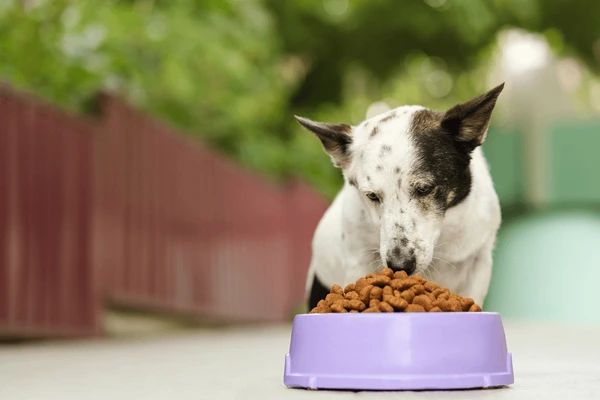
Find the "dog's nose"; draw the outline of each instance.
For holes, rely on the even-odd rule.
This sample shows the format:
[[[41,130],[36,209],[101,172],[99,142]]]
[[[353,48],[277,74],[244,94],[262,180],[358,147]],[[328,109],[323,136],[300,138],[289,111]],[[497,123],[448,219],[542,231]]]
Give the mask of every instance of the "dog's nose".
[[[416,268],[416,260],[414,256],[410,258],[405,260],[397,260],[390,258],[386,258],[386,263],[388,267],[395,271],[399,271],[401,270],[405,271],[408,275],[412,274]]]

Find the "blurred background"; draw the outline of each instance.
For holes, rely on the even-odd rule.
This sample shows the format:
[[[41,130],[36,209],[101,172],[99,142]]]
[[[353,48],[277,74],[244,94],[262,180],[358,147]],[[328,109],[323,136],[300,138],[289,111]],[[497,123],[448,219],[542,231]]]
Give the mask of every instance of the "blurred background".
[[[484,148],[503,208],[504,221],[495,252],[495,272],[486,308],[502,312],[505,318],[590,324],[600,324],[595,286],[600,279],[600,33],[600,3],[583,1],[501,0],[484,2],[437,0],[306,0],[290,2],[271,0],[130,0],[124,1],[0,0],[0,249],[0,336],[6,339],[100,336],[122,333],[149,315],[174,317],[178,323],[206,325],[289,320],[300,309],[313,229],[343,181],[315,138],[300,129],[291,116],[298,113],[319,120],[353,123],[402,104],[421,104],[442,110],[506,81]],[[165,325],[146,321],[146,326]]]

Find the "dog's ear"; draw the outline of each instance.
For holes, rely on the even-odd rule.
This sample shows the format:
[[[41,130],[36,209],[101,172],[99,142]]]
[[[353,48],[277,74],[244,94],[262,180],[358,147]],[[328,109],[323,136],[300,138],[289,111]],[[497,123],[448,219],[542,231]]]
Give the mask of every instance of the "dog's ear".
[[[347,165],[350,159],[350,152],[349,147],[352,141],[351,133],[352,127],[346,124],[336,124],[317,122],[311,120],[300,116],[295,116],[296,120],[304,127],[317,135],[336,167],[343,168]]]
[[[499,95],[503,89],[505,83],[503,83],[488,92],[480,96],[474,98],[464,103],[459,104],[449,109],[443,116],[441,124],[443,129],[455,135],[458,140],[472,144],[473,148],[482,144],[485,138],[491,115]]]

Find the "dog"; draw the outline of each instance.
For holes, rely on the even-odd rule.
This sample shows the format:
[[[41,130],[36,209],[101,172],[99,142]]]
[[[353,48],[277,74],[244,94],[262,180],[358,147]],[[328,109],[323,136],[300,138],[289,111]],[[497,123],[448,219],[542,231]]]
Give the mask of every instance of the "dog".
[[[501,220],[500,205],[481,149],[496,101],[505,85],[501,84],[488,92],[440,113],[421,106],[402,106],[366,120],[356,126],[317,122],[296,115],[298,122],[318,137],[335,166],[342,170],[344,185],[318,224],[312,241],[312,258],[306,282],[308,304],[311,308],[328,293],[331,284],[345,285],[384,266],[396,271],[402,270],[409,274],[420,274],[461,295],[471,297],[479,304],[483,304],[490,282],[492,270],[492,252]]]

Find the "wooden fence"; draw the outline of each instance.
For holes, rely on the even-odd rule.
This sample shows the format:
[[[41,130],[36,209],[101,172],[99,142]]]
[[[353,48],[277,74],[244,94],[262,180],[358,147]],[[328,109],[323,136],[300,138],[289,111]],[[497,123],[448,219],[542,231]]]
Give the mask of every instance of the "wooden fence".
[[[234,321],[282,320],[289,316],[293,307],[302,302],[304,277],[310,259],[310,238],[327,202],[303,183],[295,181],[278,188],[225,158],[111,96],[99,97],[100,112],[92,117],[71,115],[32,97],[4,87],[0,93],[0,335],[23,336],[87,335],[101,333],[101,310],[106,303],[132,308],[176,313]]]

